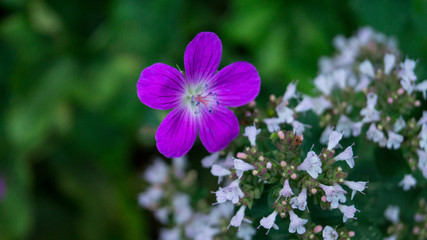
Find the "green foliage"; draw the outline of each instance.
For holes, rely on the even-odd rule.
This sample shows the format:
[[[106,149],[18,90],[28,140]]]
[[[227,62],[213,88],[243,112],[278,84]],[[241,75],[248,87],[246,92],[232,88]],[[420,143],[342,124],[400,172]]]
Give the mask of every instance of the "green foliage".
[[[186,45],[199,31],[215,31],[220,37],[225,49],[221,68],[236,60],[247,60],[256,66],[262,78],[262,89],[258,102],[266,102],[271,93],[282,95],[289,81],[299,79],[299,89],[311,95],[318,57],[332,53],[331,39],[338,34],[350,34],[360,26],[371,25],[377,30],[397,37],[403,53],[420,61],[416,74],[424,79],[427,75],[427,2],[422,0],[404,1],[372,1],[257,1],[253,0],[213,1],[165,1],[112,0],[104,1],[2,0],[0,24],[0,174],[7,182],[6,197],[0,201],[0,239],[152,239],[154,235],[147,212],[139,210],[136,200],[137,194],[141,189],[139,175],[141,170],[157,152],[154,140],[155,129],[167,113],[150,109],[139,102],[135,85],[142,69],[156,62],[183,66],[183,53]],[[378,222],[390,198],[400,202],[414,199],[417,195],[404,194],[388,195],[388,189],[399,180],[393,177],[398,172],[407,171],[401,165],[399,156],[374,151],[368,143],[358,142],[361,164],[357,164],[353,173],[356,179],[391,181],[390,185],[371,185],[367,194],[363,211],[372,212],[371,216],[361,216],[360,229],[367,234],[377,234],[385,222]],[[199,159],[207,153],[198,143],[191,153],[194,167],[200,167]],[[272,233],[271,239],[281,239],[288,235],[278,236]],[[312,129],[314,137],[320,130]],[[367,235],[365,239],[377,239]],[[266,214],[260,210],[260,217]]]

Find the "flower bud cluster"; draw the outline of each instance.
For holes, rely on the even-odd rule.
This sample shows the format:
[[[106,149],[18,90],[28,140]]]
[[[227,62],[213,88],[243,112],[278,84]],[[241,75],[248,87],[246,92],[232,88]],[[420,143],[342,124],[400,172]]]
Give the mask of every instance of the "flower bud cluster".
[[[361,135],[383,147],[390,149],[401,149],[413,170],[418,166],[427,179],[427,111],[418,122],[410,115],[412,110],[421,106],[421,102],[417,98],[417,92],[421,92],[425,100],[427,89],[427,80],[417,84],[417,77],[414,72],[417,62],[410,59],[402,59],[394,40],[374,31],[369,28],[363,28],[358,31],[356,35],[347,39],[342,36],[335,37],[334,43],[337,53],[331,58],[324,57],[319,61],[320,73],[314,80],[314,84],[321,94],[317,99],[306,95],[296,108],[298,112],[311,110],[320,116],[320,125],[325,128],[323,142],[327,142],[327,137],[335,125],[337,131],[344,131],[344,137],[357,136]]]
[[[397,206],[390,205],[385,211],[384,215],[387,221],[391,222],[391,225],[387,229],[387,235],[390,236],[384,239],[389,240],[412,239],[416,240],[421,239],[427,239],[427,204],[425,199],[421,198],[419,201],[419,206],[413,217],[413,221],[409,221],[405,222],[400,220],[400,208]]]
[[[214,163],[211,167],[211,171],[216,177],[227,178],[225,187],[220,187],[215,193],[217,205],[229,202],[241,207],[231,221],[230,226],[239,227],[245,218],[245,210],[250,209],[262,198],[267,197],[271,200],[272,212],[267,216],[262,218],[258,228],[262,226],[269,232],[271,228],[279,229],[275,222],[277,217],[290,219],[288,232],[293,233],[303,239],[337,239],[338,237],[346,239],[356,234],[343,228],[335,229],[329,226],[324,228],[314,222],[311,218],[307,203],[310,198],[319,208],[333,210],[341,212],[344,223],[349,219],[356,219],[355,215],[358,211],[354,205],[347,205],[347,190],[352,191],[351,200],[357,191],[362,193],[366,187],[367,182],[347,180],[347,174],[337,162],[344,161],[351,167],[355,166],[352,145],[343,150],[339,150],[342,133],[333,130],[329,137],[328,146],[322,149],[319,155],[311,149],[308,153],[303,153],[301,146],[303,142],[303,136],[293,131],[284,131],[280,130],[272,133],[270,137],[272,145],[271,149],[264,150],[254,144],[250,147],[246,147],[243,152],[238,152],[233,160],[233,165],[220,163],[222,169],[220,172]],[[255,130],[244,130],[259,134],[254,125],[246,128],[255,128]]]
[[[226,230],[234,211],[234,205],[230,203],[211,207],[202,200],[194,204],[197,177],[195,171],[185,171],[186,162],[185,157],[172,159],[173,163],[172,167],[168,166],[162,159],[156,159],[152,165],[147,168],[143,175],[145,181],[150,184],[146,190],[139,195],[139,202],[140,206],[151,211],[156,219],[164,226],[160,231],[159,238],[161,240],[200,239],[213,239],[219,235],[225,239],[231,238],[234,239],[236,232]],[[239,239],[250,240],[255,233],[255,229],[248,224],[241,226],[241,231],[236,234]],[[205,163],[211,161],[211,159],[204,159]]]

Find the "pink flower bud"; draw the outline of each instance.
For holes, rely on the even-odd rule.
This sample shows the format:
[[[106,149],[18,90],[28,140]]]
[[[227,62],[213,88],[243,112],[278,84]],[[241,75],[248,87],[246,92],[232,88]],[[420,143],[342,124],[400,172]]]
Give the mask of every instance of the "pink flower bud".
[[[285,136],[283,132],[284,131],[279,130],[281,131],[278,131],[278,133],[279,139],[284,140]]]
[[[421,102],[418,100],[415,101],[415,106],[418,107],[421,105]]]
[[[287,165],[285,161],[281,161],[280,165],[283,167],[285,167]]]
[[[399,88],[397,92],[400,96],[401,95],[404,93],[404,89],[403,88]]]
[[[312,188],[311,191],[312,194],[316,194],[317,193],[317,189],[316,188]]]
[[[321,199],[322,202],[326,202],[326,196],[322,196]]]
[[[390,96],[387,100],[388,103],[391,104],[393,103],[393,100]]]
[[[313,232],[314,233],[316,234],[322,231],[323,229],[324,228],[320,225],[318,225],[314,227]]]
[[[270,97],[270,101],[274,102],[276,99],[275,95],[273,94],[271,94]]]
[[[266,165],[267,169],[271,169],[272,167],[271,161],[270,163],[269,161]]]
[[[297,180],[298,175],[295,173],[294,172],[291,176],[291,179],[295,180],[296,178]]]
[[[418,226],[416,226],[412,229],[414,230],[412,231],[414,235],[418,235],[420,231],[420,230]]]
[[[237,158],[242,159],[246,159],[247,157],[248,156],[244,153],[240,152],[237,153]]]
[[[251,101],[249,104],[250,107],[254,107],[256,104],[256,102],[255,101]]]
[[[355,236],[355,232],[354,231],[350,231],[348,234],[349,237],[354,237]]]

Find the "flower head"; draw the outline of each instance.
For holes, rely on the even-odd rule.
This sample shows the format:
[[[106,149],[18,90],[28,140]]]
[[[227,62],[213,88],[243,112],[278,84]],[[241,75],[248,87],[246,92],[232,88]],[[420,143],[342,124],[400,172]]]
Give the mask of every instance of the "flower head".
[[[387,144],[387,148],[392,149],[390,148],[396,149],[400,148],[400,146],[404,139],[403,136],[392,131],[388,131],[388,137]]]
[[[339,205],[339,209],[343,214],[343,222],[346,222],[348,218],[349,219],[353,218],[356,219],[354,216],[357,210],[358,211],[354,206],[354,205],[349,206],[343,205]]]
[[[236,173],[239,178],[241,178],[244,172],[247,171],[255,169],[256,168],[252,165],[243,161],[244,160],[238,159],[234,159],[234,168],[236,169]]]
[[[292,190],[289,184],[289,180],[287,178],[284,183],[284,185],[282,189],[280,190],[278,199],[276,201],[281,197],[282,197],[282,196],[286,198],[292,196],[293,194]]]
[[[298,196],[294,197],[290,200],[290,205],[291,203],[292,208],[302,210],[300,211],[304,211],[306,209],[307,203],[307,191],[305,187],[300,193]]]
[[[354,158],[352,148],[352,146],[349,146],[342,152],[333,158],[337,161],[346,161],[350,168],[353,168],[354,166]]]
[[[247,206],[241,206],[239,210],[237,212],[232,218],[228,227],[226,228],[229,228],[231,226],[238,227],[240,229],[241,224],[244,219],[244,215],[246,207]]]
[[[338,208],[339,202],[344,203],[346,200],[345,194],[348,193],[338,184],[336,183],[332,186],[328,186],[321,184],[318,185],[324,190],[326,196],[326,200],[331,203],[331,208],[333,209]]]
[[[352,194],[351,199],[353,199],[353,198],[356,193],[356,191],[363,193],[363,192],[366,187],[367,182],[360,181],[356,182],[352,181],[344,181],[344,184],[348,186],[348,187],[352,189]]]
[[[219,190],[216,192],[214,192],[216,196],[217,204],[219,203],[223,203],[227,201],[231,201],[234,204],[238,203],[240,199],[244,197],[244,193],[242,191],[239,186],[240,182],[239,180],[235,180],[226,187],[224,188],[219,187]]]
[[[225,107],[237,107],[246,104],[255,99],[260,89],[260,78],[254,66],[246,62],[237,62],[230,65],[217,72],[222,52],[222,43],[216,34],[209,32],[201,32],[189,43],[185,51],[184,60],[185,74],[170,66],[161,63],[157,63],[143,70],[137,84],[137,93],[141,102],[152,108],[163,110],[173,109],[161,123],[156,133],[157,149],[167,157],[179,157],[185,155],[191,148],[199,134],[201,141],[209,152],[216,152],[226,147],[239,133],[239,123],[233,112]]]
[[[396,58],[395,57],[393,54],[386,54],[384,57],[384,70],[385,74],[387,74],[388,75],[392,69],[395,63]]]
[[[341,133],[337,131],[332,131],[330,134],[329,138],[328,145],[327,149],[330,150],[335,149],[338,144],[341,139],[342,139],[343,133]]]
[[[397,206],[392,205],[388,206],[384,213],[385,218],[395,224],[397,224],[399,222],[399,218],[400,210],[398,206]]]

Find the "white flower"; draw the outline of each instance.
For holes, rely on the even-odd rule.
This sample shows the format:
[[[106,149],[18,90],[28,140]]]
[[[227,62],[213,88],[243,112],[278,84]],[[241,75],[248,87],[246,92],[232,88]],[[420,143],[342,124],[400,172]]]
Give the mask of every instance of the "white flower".
[[[248,137],[249,140],[252,146],[256,146],[256,137],[261,131],[261,129],[257,129],[255,125],[254,123],[254,126],[249,126],[245,128],[245,133],[242,135]]]
[[[275,224],[275,220],[278,213],[275,210],[274,212],[269,215],[270,216],[264,217],[260,220],[260,226],[259,224],[258,228],[261,226],[265,228],[266,229],[268,229],[266,234],[268,234],[271,228],[273,228],[277,230],[280,228]]]
[[[230,202],[226,202],[224,203],[215,205],[215,206],[211,208],[211,212],[209,214],[208,218],[208,222],[213,225],[218,224],[220,224],[223,219],[229,219],[233,216],[234,212],[234,204],[233,204]]]
[[[212,154],[205,157],[201,160],[202,166],[206,168],[207,168],[211,167],[214,163],[218,161],[220,153],[221,152],[214,152],[216,153],[212,153]]]
[[[337,131],[342,132],[344,137],[350,137],[352,132],[351,133],[353,123],[347,116],[343,115],[341,115],[338,121],[336,128]]]
[[[391,236],[390,236],[386,238],[383,239],[385,240],[397,240],[397,235],[396,234]]]
[[[152,184],[158,184],[162,183],[166,181],[168,177],[169,167],[160,159],[156,159],[152,165],[148,167],[144,173],[144,179],[148,182]]]
[[[352,131],[352,135],[355,136],[355,137],[360,135],[361,133],[362,128],[363,124],[363,122],[354,122],[351,127]]]
[[[297,170],[302,170],[307,171],[307,172],[311,177],[316,178],[317,178],[320,173],[322,173],[322,167],[321,169],[322,164],[320,159],[316,154],[314,151],[310,151],[307,153],[307,157],[304,160],[297,168]]]
[[[160,230],[159,239],[160,240],[181,240],[180,233],[181,233],[179,228],[177,227],[176,227],[172,229],[166,229],[164,228]]]
[[[169,209],[167,207],[163,207],[165,208],[162,208],[155,210],[154,215],[155,217],[160,223],[165,224],[168,222],[169,213]]]
[[[290,99],[294,98],[296,95],[296,87],[297,83],[292,83],[288,84],[286,91],[283,97],[283,100],[284,102],[289,100]]]
[[[360,80],[356,86],[355,85],[355,90],[357,91],[361,91],[367,88],[372,81],[371,78],[368,77],[364,75],[363,74],[360,78]]]
[[[426,99],[427,99],[427,80],[424,80],[424,81],[416,85],[414,89],[415,90],[423,93],[423,98]]]
[[[359,67],[359,71],[363,74],[371,78],[374,78],[375,74],[374,69],[372,64],[369,60],[365,60],[365,61],[361,63]]]
[[[304,188],[303,188],[299,195],[296,197],[291,198],[290,203],[292,207],[292,208],[296,209],[297,208],[302,211],[303,211],[306,209],[307,203],[307,190]]]
[[[384,70],[385,74],[387,74],[388,75],[392,69],[395,63],[396,58],[395,57],[393,54],[386,54],[384,57]]]
[[[336,85],[338,85],[338,87],[342,89],[345,88],[347,79],[348,79],[348,72],[346,70],[342,69],[337,69],[332,72],[332,77]]]
[[[321,142],[319,143],[326,144],[328,141],[330,136],[333,131],[333,128],[331,126],[327,126],[322,133],[319,141]]]
[[[274,132],[280,130],[280,126],[279,125],[281,122],[279,118],[266,118],[265,117],[264,122],[267,126],[269,132]]]
[[[339,235],[333,228],[329,226],[325,226],[325,228],[324,228],[322,233],[323,239],[324,240],[337,240]]]
[[[240,179],[245,171],[254,170],[255,168],[254,166],[248,163],[247,163],[240,159],[235,158],[234,161],[234,168],[236,169],[236,173],[239,178]]]
[[[422,127],[422,129],[419,135],[420,139],[419,144],[420,147],[427,151],[427,124],[423,124]]]
[[[402,129],[406,127],[406,123],[402,116],[400,116],[399,119],[397,119],[393,127],[393,131],[397,133],[398,132],[402,130]]]
[[[322,96],[315,98],[305,95],[302,101],[296,106],[295,111],[298,112],[305,112],[309,110],[313,110],[317,115],[321,115],[324,111],[324,110],[328,109],[332,107],[332,103],[328,101],[325,97]]]
[[[407,59],[402,63],[400,65],[401,68],[399,72],[399,77],[402,79],[401,82],[402,87],[409,93],[407,94],[411,94],[413,89],[414,83],[415,82],[417,78],[414,72],[414,69],[416,65],[416,62],[413,60]]]
[[[360,115],[364,117],[362,121],[362,122],[366,123],[371,122],[375,122],[380,120],[380,115],[378,111],[375,108],[377,101],[377,96],[375,93],[371,92],[367,94],[367,107],[363,108],[360,112]]]
[[[301,135],[305,130],[305,127],[306,125],[296,120],[294,120],[291,124],[293,128],[293,132],[297,135]]]
[[[342,152],[338,155],[333,158],[337,161],[346,161],[350,168],[353,168],[354,166],[354,159],[353,155],[352,146],[349,146]]]
[[[334,81],[333,81],[327,76],[323,74],[321,74],[314,79],[314,83],[317,89],[318,89],[325,95],[330,95],[331,92],[334,86]]]
[[[295,107],[295,111],[298,112],[305,112],[309,110],[313,109],[313,101],[311,97],[306,95],[304,95],[302,101],[298,103],[299,104]]]
[[[367,182],[360,181],[356,182],[352,181],[344,181],[344,184],[348,186],[348,187],[352,189],[352,193],[351,200],[352,200],[357,191],[363,194],[363,192],[366,187]]]
[[[224,176],[227,176],[231,174],[231,171],[217,164],[213,164],[215,165],[212,165],[211,172],[213,176],[217,176],[218,178],[218,184],[220,184]]]
[[[190,204],[190,199],[188,195],[184,194],[176,194],[173,199],[174,214],[175,222],[179,225],[183,224],[189,220],[190,219],[193,212],[191,207]]]
[[[243,220],[247,220],[245,221],[250,222],[249,220],[244,219],[244,215],[246,207],[247,206],[241,206],[239,210],[237,212],[232,218],[228,227],[227,226],[227,230],[230,226],[238,227],[240,230],[240,227],[242,223]]]
[[[289,180],[287,178],[284,183],[284,185],[280,192],[279,191],[279,196],[277,200],[275,201],[278,201],[282,196],[286,198],[292,196],[293,194],[292,190],[289,184]]]
[[[341,139],[342,139],[343,134],[337,131],[332,131],[332,132],[329,137],[328,145],[327,149],[330,151],[336,147]]]
[[[328,186],[321,184],[318,185],[324,190],[326,196],[326,200],[331,203],[331,208],[333,209],[338,208],[339,202],[344,203],[346,200],[345,194],[347,193],[341,186],[336,183],[335,182],[334,186]]]
[[[399,184],[399,186],[402,186],[404,191],[408,191],[410,188],[415,187],[416,183],[416,179],[410,174],[406,174],[403,179]]]
[[[298,217],[293,211],[291,211],[289,212],[290,216],[290,220],[289,231],[290,233],[294,233],[296,232],[301,235],[301,234],[305,233],[306,230],[304,226],[308,221],[307,219],[303,219]]]
[[[354,216],[355,212],[358,211],[354,206],[354,205],[349,206],[343,205],[339,205],[339,209],[343,214],[343,222],[346,222],[348,218],[349,219],[353,218],[356,219]]]
[[[244,240],[252,240],[252,237],[256,234],[256,230],[249,224],[245,223],[239,228],[239,231],[237,233],[237,237]]]
[[[388,131],[388,135],[387,148],[389,149],[394,148],[392,149],[396,149],[400,148],[400,146],[404,139],[403,136],[398,134],[391,131]]]
[[[391,205],[389,206],[388,206],[384,213],[385,218],[391,222],[395,224],[397,224],[399,222],[399,218],[400,208],[397,206]]]
[[[427,179],[427,152],[418,149],[417,151],[419,159],[418,160],[418,166],[419,168],[422,172],[424,177]]]
[[[162,198],[164,193],[162,189],[158,187],[152,186],[144,192],[139,194],[138,199],[139,204],[143,207],[147,208],[151,208],[154,205]]]
[[[387,140],[385,137],[383,132],[377,129],[374,123],[372,123],[369,128],[366,134],[368,140],[372,140],[380,144],[380,146],[385,146],[387,142]]]
[[[240,198],[244,198],[244,194],[242,191],[239,186],[240,182],[239,180],[235,180],[228,186],[224,188],[219,187],[219,189],[216,193],[215,191],[217,203],[223,203],[227,201],[231,201],[233,204],[237,204],[239,202]]]
[[[286,105],[282,102],[276,107],[276,111],[278,115],[278,118],[281,123],[291,123],[294,119],[293,114],[294,114],[293,110],[285,106]]]

